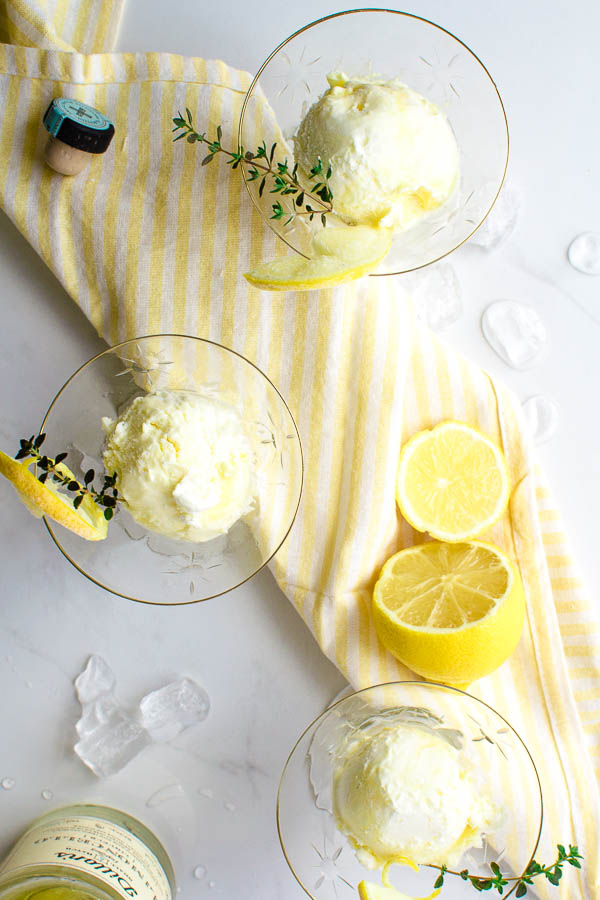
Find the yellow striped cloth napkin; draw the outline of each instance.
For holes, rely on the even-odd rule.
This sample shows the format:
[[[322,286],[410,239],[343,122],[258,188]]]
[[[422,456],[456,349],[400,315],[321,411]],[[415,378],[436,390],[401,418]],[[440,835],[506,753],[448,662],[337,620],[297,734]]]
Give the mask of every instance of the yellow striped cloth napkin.
[[[0,199],[2,207],[109,343],[147,333],[178,332],[208,337],[236,349],[265,370],[289,402],[303,441],[306,469],[305,490],[296,524],[273,564],[274,574],[326,653],[354,686],[414,677],[379,646],[369,616],[370,589],[379,566],[396,549],[423,540],[398,515],[394,500],[394,478],[400,445],[414,432],[450,417],[478,425],[504,448],[515,487],[507,516],[488,534],[517,560],[527,592],[527,621],[522,640],[507,664],[474,686],[471,691],[506,716],[527,742],[540,771],[545,801],[545,826],[538,858],[551,860],[556,842],[576,842],[586,858],[582,873],[571,868],[554,897],[599,898],[598,864],[600,744],[600,649],[597,619],[576,574],[559,518],[524,435],[519,404],[501,385],[452,351],[415,321],[398,278],[379,278],[310,294],[267,295],[251,288],[240,275],[251,266],[285,250],[252,207],[239,176],[221,161],[202,168],[198,148],[171,142],[171,117],[187,106],[208,131],[222,123],[223,141],[233,143],[248,75],[218,62],[166,54],[99,53],[112,46],[120,11],[118,0],[5,0],[0,25],[5,43],[0,48]],[[102,109],[115,123],[116,135],[108,152],[77,177],[63,178],[44,166],[42,115],[51,97],[68,95]],[[266,104],[256,109],[255,139],[277,127]],[[543,884],[535,892],[540,897],[551,896]]]

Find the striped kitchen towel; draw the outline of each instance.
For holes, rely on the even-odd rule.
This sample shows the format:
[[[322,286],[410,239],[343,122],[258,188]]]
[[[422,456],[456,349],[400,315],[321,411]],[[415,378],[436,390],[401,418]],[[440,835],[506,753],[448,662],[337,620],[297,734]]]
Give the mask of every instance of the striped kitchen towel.
[[[242,101],[251,77],[221,62],[157,53],[109,53],[116,32],[121,4],[94,0],[6,0],[2,8],[0,59],[0,200],[4,209],[109,344],[146,333],[177,332],[207,337],[237,350],[265,371],[286,398],[298,424],[305,455],[305,490],[294,529],[271,565],[277,580],[313,632],[323,650],[355,687],[413,676],[381,648],[368,615],[370,591],[379,566],[396,549],[424,539],[399,517],[393,495],[399,447],[416,431],[452,417],[480,427],[504,448],[514,489],[508,514],[485,536],[504,547],[519,564],[527,595],[527,620],[522,640],[510,660],[471,690],[504,715],[524,737],[540,770],[545,800],[545,826],[539,857],[549,861],[557,841],[577,843],[586,860],[581,874],[572,868],[554,896],[592,900],[600,896],[598,864],[600,745],[600,650],[597,619],[578,579],[558,515],[525,436],[518,401],[493,378],[452,351],[416,321],[404,296],[401,278],[371,278],[331,290],[301,294],[263,294],[249,286],[241,274],[262,260],[286,252],[251,204],[239,175],[219,160],[203,168],[197,148],[171,141],[171,117],[187,106],[208,132],[222,124],[224,142],[235,143]],[[117,133],[108,151],[77,177],[63,178],[44,165],[42,115],[52,97],[70,96],[99,108],[114,121]],[[254,107],[255,138],[276,127],[267,104]],[[539,897],[551,896],[541,884]]]

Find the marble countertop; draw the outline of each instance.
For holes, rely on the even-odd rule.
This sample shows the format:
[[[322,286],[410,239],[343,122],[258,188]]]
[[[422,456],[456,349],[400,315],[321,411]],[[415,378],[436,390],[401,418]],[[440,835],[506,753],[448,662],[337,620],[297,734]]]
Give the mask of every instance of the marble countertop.
[[[207,896],[297,900],[304,895],[290,873],[280,851],[275,822],[275,792],[286,756],[302,730],[346,683],[324,655],[267,570],[228,595],[205,604],[179,608],[149,608],[111,596],[86,580],[60,556],[45,529],[14,501],[8,484],[0,484],[0,701],[1,719],[0,780],[13,779],[14,787],[0,791],[0,856],[32,818],[56,803],[85,798],[128,808],[158,830],[172,853],[182,897]],[[457,33],[480,57],[494,76],[506,106],[511,134],[509,182],[521,197],[521,215],[510,241],[491,254],[467,245],[450,257],[463,288],[464,314],[443,333],[446,340],[506,382],[521,399],[544,393],[559,406],[559,430],[538,449],[592,596],[600,594],[600,557],[596,548],[596,510],[600,505],[600,459],[596,393],[600,378],[600,278],[577,273],[567,262],[566,247],[580,231],[598,231],[600,117],[592,114],[600,14],[597,4],[578,0],[569,7],[540,0],[481,5],[468,0],[417,0],[410,9]],[[3,296],[0,363],[0,446],[9,451],[41,421],[50,398],[76,368],[105,345],[10,222],[2,215],[0,250]],[[209,719],[167,744],[146,749],[124,772],[103,782],[95,778],[72,753],[78,709],[72,682],[92,652],[102,655],[116,672],[118,696],[126,704],[183,673],[204,685],[213,702]],[[218,58],[253,71],[278,42],[301,25],[331,11],[315,0],[288,6],[269,0],[251,8],[237,0],[210,5],[191,0],[127,0],[118,50],[163,50]],[[538,311],[549,332],[549,347],[542,361],[524,372],[510,369],[491,350],[480,333],[480,314],[494,299],[521,300]],[[179,784],[160,805],[146,805],[157,789]],[[460,882],[443,893],[450,899],[473,894]]]

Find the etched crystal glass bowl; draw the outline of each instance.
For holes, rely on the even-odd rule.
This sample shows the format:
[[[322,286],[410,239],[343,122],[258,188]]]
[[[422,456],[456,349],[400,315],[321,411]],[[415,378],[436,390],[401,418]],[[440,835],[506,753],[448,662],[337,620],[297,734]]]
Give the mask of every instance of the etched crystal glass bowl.
[[[489,878],[491,861],[499,861],[502,872],[514,877],[523,873],[535,854],[541,833],[543,810],[541,787],[536,767],[525,744],[508,722],[488,705],[463,691],[436,683],[397,682],[364,689],[337,701],[310,724],[293,748],[282,772],[277,801],[277,825],[283,853],[297,881],[312,900],[330,900],[356,889],[361,880],[381,882],[381,874],[360,863],[348,838],[338,828],[333,814],[332,777],[345,741],[361,733],[371,734],[379,728],[401,723],[434,731],[458,749],[475,782],[504,812],[493,832],[484,836],[482,848],[467,850],[453,869]],[[417,873],[406,865],[392,865],[389,873],[393,886],[411,896],[429,896],[438,874],[436,867],[421,865]],[[504,890],[506,898],[516,890],[516,882],[510,881]],[[444,886],[461,879],[448,874]]]
[[[505,110],[493,79],[481,61],[462,41],[429,20],[396,10],[376,9],[356,9],[329,15],[298,30],[279,45],[260,67],[247,93],[239,124],[239,143],[247,150],[254,150],[263,136],[268,146],[278,141],[275,159],[293,161],[293,137],[307,109],[326,91],[326,73],[341,70],[352,78],[372,74],[396,78],[437,105],[445,114],[454,132],[460,152],[460,183],[447,203],[404,232],[396,233],[388,255],[374,275],[393,274],[414,270],[441,259],[465,242],[486,218],[502,186],[508,162],[509,139]],[[268,186],[260,193],[260,180],[250,181],[243,166],[245,182],[252,200],[276,234],[295,251],[310,256],[310,230],[300,218],[285,227],[286,216],[276,221],[272,217],[272,204],[276,198],[289,210],[291,198],[269,192]]]
[[[119,503],[105,540],[89,542],[45,518],[45,524],[59,549],[80,572],[106,590],[129,599],[152,604],[173,605],[198,602],[224,593],[244,583],[269,561],[285,539],[293,523],[300,499],[303,475],[302,451],[296,426],[286,403],[273,384],[256,366],[237,353],[211,341],[183,335],[153,335],[118,344],[90,360],[71,376],[51,403],[40,429],[47,434],[44,449],[51,457],[64,450],[69,452],[65,462],[80,482],[91,467],[98,473],[105,472],[102,458],[105,436],[102,417],[117,418],[135,397],[154,390],[186,390],[220,400],[236,409],[250,445],[256,485],[256,496],[252,510],[233,525],[226,534],[198,543],[172,539],[145,529],[134,520],[123,505]]]

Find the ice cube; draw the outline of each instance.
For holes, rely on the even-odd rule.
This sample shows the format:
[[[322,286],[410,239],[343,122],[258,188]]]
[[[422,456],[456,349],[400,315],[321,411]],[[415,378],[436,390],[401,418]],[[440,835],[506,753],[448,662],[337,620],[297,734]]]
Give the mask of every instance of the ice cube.
[[[535,363],[540,357],[547,341],[546,330],[540,317],[534,309],[512,300],[500,300],[493,303],[485,309],[481,321],[482,332],[492,348],[503,361],[515,369],[524,369]]]
[[[552,399],[545,395],[540,394],[531,397],[523,403],[523,408],[528,426],[533,439],[536,444],[544,443],[554,435],[558,427],[559,416],[558,409],[555,403]]]
[[[102,725],[108,722],[113,714],[121,708],[113,694],[105,694],[97,699],[82,706],[82,714],[76,725],[76,729],[80,737],[83,738]]]
[[[151,743],[150,737],[141,724],[125,711],[117,707],[109,717],[107,721],[91,731],[79,740],[74,749],[82,761],[87,766],[99,777],[107,777],[119,771],[142,750]]]
[[[146,695],[140,702],[140,710],[142,723],[155,742],[168,742],[186,728],[205,719],[209,712],[210,702],[207,692],[191,679],[184,677]]]
[[[449,263],[439,263],[422,270],[408,275],[405,282],[407,290],[413,301],[418,319],[435,331],[439,331],[451,324],[459,318],[462,312],[461,286],[454,269]]]
[[[103,658],[97,655],[91,655],[85,669],[79,674],[75,681],[76,692],[82,706],[105,694],[111,693],[114,689],[116,682],[114,674]]]
[[[517,192],[512,188],[504,186],[487,217],[470,239],[471,242],[487,250],[492,250],[502,245],[508,238],[512,232],[517,222],[520,204]]]
[[[588,232],[579,235],[572,241],[568,248],[567,254],[570,264],[579,271],[585,274],[596,275],[600,274],[600,234]]]
[[[76,691],[82,707],[82,714],[75,727],[80,738],[73,749],[86,765],[99,777],[105,777],[116,773],[146,746],[151,742],[149,736],[139,722],[120,706],[114,694],[116,679],[108,664],[99,655],[91,655],[85,668],[75,680]]]

